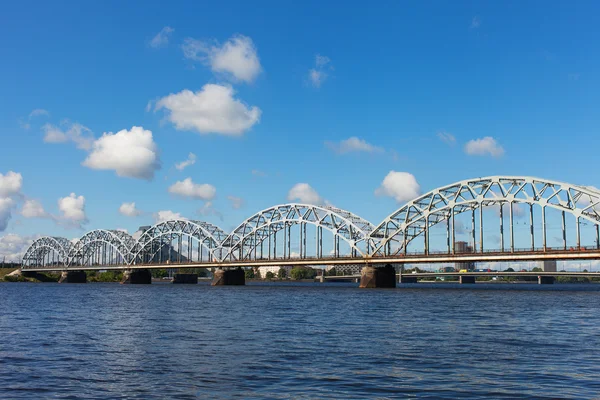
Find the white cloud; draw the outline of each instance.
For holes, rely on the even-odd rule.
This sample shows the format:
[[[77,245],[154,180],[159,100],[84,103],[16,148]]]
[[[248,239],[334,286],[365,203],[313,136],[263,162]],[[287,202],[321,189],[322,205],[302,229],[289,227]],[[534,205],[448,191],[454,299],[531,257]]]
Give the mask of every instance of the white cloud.
[[[119,208],[119,210],[120,214],[131,217],[134,217],[139,215],[143,213],[142,212],[136,208],[135,202],[128,203],[124,202]]]
[[[196,156],[195,154],[190,152],[188,156],[187,160],[181,162],[176,164],[175,167],[176,169],[181,171],[185,169],[185,168],[194,164],[195,164],[196,160]]]
[[[437,137],[446,144],[453,145],[456,143],[456,138],[450,133],[444,131],[440,131],[437,133]]]
[[[74,193],[72,193],[68,196],[63,198],[59,198],[58,203],[58,208],[62,214],[60,218],[68,224],[81,227],[81,225],[86,224],[88,221],[85,212],[85,200],[84,196],[78,196]]]
[[[328,65],[331,70],[334,68],[331,64],[331,61],[328,57],[317,54],[315,57],[315,67],[310,69],[308,73],[308,80],[315,88],[319,88],[325,81],[328,77],[326,70]]]
[[[188,177],[182,181],[178,181],[169,187],[168,191],[170,193],[184,197],[188,197],[205,200],[205,201],[212,200],[216,193],[216,189],[213,185],[207,184],[197,184],[193,182],[191,178]]]
[[[315,63],[317,67],[321,67],[326,65],[330,63],[331,60],[326,56],[324,56],[317,54],[315,58]]]
[[[79,149],[88,150],[91,148],[94,141],[94,137],[92,131],[88,128],[78,123],[72,123],[66,120],[60,124],[64,126],[64,130],[52,124],[46,124],[41,128],[44,132],[44,141],[48,143],[63,143],[69,141],[74,142]]]
[[[0,232],[4,231],[7,227],[10,220],[12,216],[12,209],[15,204],[14,200],[10,198],[0,198]]]
[[[154,214],[155,222],[158,223],[167,221],[172,220],[188,220],[179,213],[174,212],[170,210],[162,210]]]
[[[30,118],[41,116],[49,116],[50,114],[47,110],[43,109],[35,109],[30,112],[29,117]]]
[[[30,199],[32,200],[26,200],[23,205],[21,211],[21,215],[26,218],[45,218],[50,216],[44,209],[41,203],[37,200]]]
[[[239,197],[233,196],[229,195],[231,196],[227,196],[227,199],[231,202],[232,208],[237,209],[241,208],[244,204],[244,199]]]
[[[479,28],[481,24],[481,20],[478,16],[474,16],[472,19],[470,27],[473,29],[475,29]]]
[[[152,132],[141,127],[134,126],[129,131],[124,129],[116,133],[105,133],[93,143],[93,147],[91,152],[82,164],[83,165],[92,169],[105,170],[114,170],[118,176],[151,180],[154,176],[155,171],[160,169],[160,163],[157,146],[153,140]]]
[[[169,111],[168,118],[178,130],[195,130],[202,134],[211,133],[218,133],[226,135],[237,136],[241,135],[259,121],[262,111],[256,106],[248,107],[239,100],[234,98],[235,91],[231,87],[214,84],[205,84],[200,91],[194,92],[186,89],[176,94],[171,94],[156,101],[155,111],[164,108]]]
[[[412,200],[420,194],[420,186],[414,176],[407,172],[390,171],[384,179],[380,187],[374,193],[379,196],[387,196],[392,197],[399,203]]]
[[[324,201],[320,195],[309,184],[305,183],[298,183],[289,190],[287,198],[290,201],[298,201],[301,203],[309,204],[320,205],[324,203]]]
[[[502,146],[498,144],[494,138],[489,136],[483,138],[470,140],[465,146],[465,150],[466,154],[471,155],[490,155],[493,157],[499,157],[504,154],[504,150]]]
[[[24,255],[28,248],[38,236],[30,236],[22,237],[16,234],[7,234],[7,235],[0,237],[0,260],[4,260],[7,262],[21,262]]]
[[[211,201],[208,201],[197,211],[199,215],[206,216],[215,216],[219,217],[221,221],[223,221],[223,217],[222,213],[215,209]]]
[[[19,194],[22,186],[22,176],[20,173],[16,173],[12,171],[8,171],[4,176],[1,172],[0,175],[0,198],[13,196]]]
[[[209,65],[214,73],[224,73],[228,78],[234,81],[253,82],[262,70],[255,46],[251,38],[242,35],[238,35],[231,38],[221,46],[217,43],[211,45],[206,42],[189,38],[185,39],[182,49],[185,57],[189,59],[202,62]]]
[[[382,152],[385,150],[383,148],[367,143],[365,140],[354,137],[349,138],[338,142],[334,142],[326,141],[325,146],[329,148],[335,152],[339,154],[343,154],[351,152],[366,152],[371,153],[378,152]]]
[[[169,41],[169,39],[174,29],[168,26],[166,26],[160,30],[153,38],[149,43],[149,46],[153,48],[159,48],[167,45]]]
[[[310,69],[309,72],[309,79],[311,83],[314,87],[319,88],[326,79],[328,75],[323,71],[318,70],[314,69]]]

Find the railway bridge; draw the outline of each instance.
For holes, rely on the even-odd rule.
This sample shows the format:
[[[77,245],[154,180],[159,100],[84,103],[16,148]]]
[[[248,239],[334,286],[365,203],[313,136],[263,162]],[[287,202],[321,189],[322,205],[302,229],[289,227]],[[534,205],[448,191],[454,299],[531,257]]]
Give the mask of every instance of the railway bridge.
[[[128,282],[150,282],[150,270],[156,268],[209,268],[214,270],[215,284],[244,284],[243,269],[264,266],[362,266],[361,287],[395,287],[397,266],[452,263],[460,270],[472,271],[474,263],[504,263],[512,265],[533,261],[543,262],[549,279],[561,273],[556,271],[556,261],[594,261],[600,259],[600,191],[595,188],[530,177],[508,176],[495,176],[461,181],[432,190],[403,205],[376,226],[353,213],[336,207],[294,203],[277,205],[258,212],[244,221],[229,233],[205,221],[182,219],[161,222],[146,229],[137,240],[128,234],[117,230],[95,229],[74,242],[58,237],[41,237],[27,249],[22,261],[22,272],[61,271],[66,281],[82,281],[85,275],[77,271],[96,270],[123,270]]]

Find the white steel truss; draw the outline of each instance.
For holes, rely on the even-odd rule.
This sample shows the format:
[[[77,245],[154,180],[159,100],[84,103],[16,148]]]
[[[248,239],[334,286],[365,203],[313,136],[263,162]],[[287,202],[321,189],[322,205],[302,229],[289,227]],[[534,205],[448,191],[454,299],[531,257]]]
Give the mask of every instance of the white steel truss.
[[[367,239],[369,233],[374,227],[371,223],[347,211],[332,207],[292,203],[274,206],[259,212],[242,223],[222,242],[223,254],[223,260],[230,259],[243,260],[252,257],[257,258],[257,250],[264,241],[268,241],[268,248],[270,253],[272,239],[278,231],[283,230],[285,235],[284,254],[290,255],[289,232],[290,225],[301,225],[300,258],[306,258],[306,224],[311,224],[317,226],[317,255],[322,257],[322,228],[328,230],[334,234],[334,238],[340,238],[348,243],[354,256],[368,254]]]
[[[58,263],[65,266],[68,264],[68,256],[72,246],[72,244],[68,239],[60,237],[42,237],[35,240],[29,247],[23,257],[22,265],[42,265],[46,262],[53,263]]]
[[[514,251],[513,206],[518,203],[530,205],[530,222],[533,227],[533,204],[541,206],[542,212],[542,223],[543,247],[546,248],[546,207],[557,209],[562,212],[564,246],[566,247],[565,220],[565,213],[570,213],[577,218],[577,247],[580,242],[580,220],[585,219],[596,225],[596,243],[598,243],[598,225],[600,221],[600,191],[593,188],[530,177],[495,176],[462,181],[431,191],[404,205],[389,216],[371,232],[370,237],[374,255],[390,255],[406,253],[407,245],[419,235],[423,235],[425,254],[429,252],[429,231],[431,227],[443,221],[448,221],[448,249],[451,239],[454,244],[454,219],[456,215],[471,211],[473,224],[472,234],[473,250],[475,250],[475,211],[482,213],[484,207],[498,205],[500,210],[500,234],[502,246],[504,248],[503,205],[509,205],[509,229],[511,250]],[[480,213],[479,236],[480,251],[483,251],[483,217]],[[533,248],[533,228],[531,228],[531,239]]]
[[[68,258],[69,262],[69,266],[76,265],[83,265],[88,262],[93,254],[102,253],[104,260],[96,260],[97,263],[103,262],[125,264],[129,264],[131,259],[130,249],[134,246],[135,242],[131,235],[125,232],[117,230],[108,230],[99,229],[88,232],[71,247]]]

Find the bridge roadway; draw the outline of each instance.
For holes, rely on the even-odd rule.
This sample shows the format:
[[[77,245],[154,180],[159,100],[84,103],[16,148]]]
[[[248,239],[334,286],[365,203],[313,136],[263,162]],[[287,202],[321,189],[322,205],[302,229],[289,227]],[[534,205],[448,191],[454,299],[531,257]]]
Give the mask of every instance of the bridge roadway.
[[[535,272],[531,271],[521,272],[506,272],[502,271],[484,272],[474,272],[430,272],[414,273],[396,274],[397,277],[414,278],[418,279],[420,278],[453,277],[508,277],[538,277],[542,276],[555,277],[568,277],[589,278],[600,277],[600,271],[594,272],[578,272],[574,271],[556,272]],[[351,280],[360,279],[361,275],[342,275],[338,276],[324,276],[323,280]]]
[[[456,254],[440,253],[422,254],[424,253],[389,256],[322,258],[306,258],[286,259],[282,258],[247,260],[240,261],[188,262],[164,264],[98,265],[75,265],[65,266],[61,265],[41,266],[23,266],[22,270],[26,272],[60,271],[73,270],[124,270],[147,269],[182,268],[226,268],[272,266],[309,266],[326,265],[330,266],[347,265],[354,265],[375,266],[389,264],[424,264],[447,263],[476,262],[514,262],[551,260],[562,261],[600,260],[600,249],[583,249],[578,249],[537,251],[525,250],[510,252],[500,252],[466,253]],[[438,272],[433,276],[441,276]]]

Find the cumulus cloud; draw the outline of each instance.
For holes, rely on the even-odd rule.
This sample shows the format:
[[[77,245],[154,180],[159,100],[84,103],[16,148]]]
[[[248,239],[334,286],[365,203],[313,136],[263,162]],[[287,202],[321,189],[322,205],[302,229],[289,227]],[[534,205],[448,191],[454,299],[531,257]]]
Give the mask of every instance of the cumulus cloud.
[[[130,217],[134,217],[139,215],[143,213],[142,212],[136,208],[135,202],[134,202],[129,203],[125,202],[119,207],[119,211],[122,215]]]
[[[175,94],[171,94],[156,101],[155,110],[168,109],[168,118],[178,130],[194,130],[202,134],[213,133],[235,136],[241,135],[259,121],[262,111],[256,106],[249,107],[234,97],[235,91],[229,86],[224,86],[216,84],[207,84],[195,93],[187,89]]]
[[[197,199],[201,199],[207,201],[213,199],[216,193],[216,189],[213,185],[207,184],[197,184],[193,182],[191,178],[188,177],[182,181],[178,181],[169,187],[168,191],[172,194],[178,195],[184,197],[188,197]]]
[[[307,204],[320,205],[324,203],[324,201],[314,188],[313,188],[307,183],[298,183],[289,190],[287,198],[290,201],[296,201]]]
[[[44,209],[42,205],[38,200],[31,199],[25,201],[21,209],[21,215],[26,218],[45,218],[50,216]]]
[[[328,57],[317,54],[315,57],[315,67],[310,69],[308,73],[308,79],[314,88],[318,88],[324,83],[328,76],[327,69],[333,70],[333,66],[331,65],[331,61]]]
[[[39,108],[37,109],[35,109],[30,112],[29,117],[30,118],[41,116],[49,116],[50,114],[47,110]]]
[[[150,130],[145,130],[141,127],[134,126],[129,130],[124,129],[114,134],[112,132],[106,133],[94,142],[91,152],[82,164],[88,168],[100,170],[114,170],[118,176],[151,180],[154,176],[155,171],[160,169],[160,162],[157,148]]]
[[[15,204],[14,200],[10,198],[0,198],[0,232],[4,231],[7,227],[10,220],[12,216],[12,210]]]
[[[215,209],[211,201],[207,201],[202,207],[197,210],[198,214],[202,216],[216,216],[222,221],[223,221],[223,217],[222,213]]]
[[[7,234],[7,235],[0,237],[0,259],[4,260],[7,262],[21,262],[24,255],[28,248],[38,236],[22,236],[15,234]]]
[[[385,150],[383,148],[367,143],[365,140],[354,137],[349,138],[338,142],[325,141],[325,146],[329,148],[336,153],[343,154],[353,152],[365,152],[369,153],[382,152]]]
[[[63,128],[47,123],[41,128],[44,132],[44,141],[48,143],[62,143],[70,141],[74,143],[79,149],[88,150],[91,148],[94,141],[94,137],[92,131],[83,125],[78,123],[72,123],[66,120],[61,123]]]
[[[223,74],[232,81],[236,81],[253,82],[260,73],[262,69],[256,48],[251,38],[241,35],[237,35],[232,37],[222,45],[214,41],[211,44],[207,42],[190,38],[185,39],[182,48],[185,57],[192,60],[201,62],[210,66],[213,72]]]
[[[195,154],[190,152],[188,156],[187,160],[181,162],[176,164],[175,167],[176,169],[181,171],[185,169],[185,168],[194,164],[195,164],[196,160],[196,156]]]
[[[504,150],[502,146],[492,137],[487,136],[483,138],[470,140],[465,146],[465,153],[469,155],[489,155],[493,157],[500,157],[504,154]]]
[[[5,231],[12,216],[12,210],[15,206],[15,201],[12,197],[21,195],[22,181],[22,174],[11,171],[9,171],[5,174],[0,173],[0,232]]]
[[[58,207],[61,213],[61,220],[67,223],[67,224],[80,227],[88,222],[85,212],[85,200],[84,196],[78,196],[72,192],[69,196],[58,199]]]
[[[380,187],[374,193],[379,196],[387,196],[392,197],[399,203],[411,200],[417,197],[420,193],[420,186],[414,176],[407,172],[390,171],[384,179]]]
[[[444,131],[440,131],[437,133],[437,137],[446,144],[453,145],[456,143],[456,138],[450,133]]]
[[[237,209],[241,208],[244,204],[244,199],[242,198],[230,195],[231,196],[227,196],[227,199],[231,202],[232,208]]]
[[[174,212],[170,210],[162,210],[154,214],[154,218],[156,223],[165,222],[165,221],[174,220],[188,220],[179,213]]]
[[[0,172],[0,198],[10,197],[19,194],[21,190],[22,184],[22,174],[11,171],[9,171],[4,175]]]
[[[149,46],[153,48],[158,48],[163,47],[167,45],[169,41],[169,39],[174,29],[168,26],[164,26],[151,40],[150,39]]]

